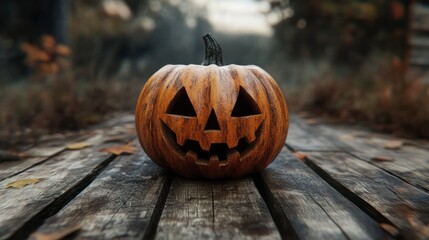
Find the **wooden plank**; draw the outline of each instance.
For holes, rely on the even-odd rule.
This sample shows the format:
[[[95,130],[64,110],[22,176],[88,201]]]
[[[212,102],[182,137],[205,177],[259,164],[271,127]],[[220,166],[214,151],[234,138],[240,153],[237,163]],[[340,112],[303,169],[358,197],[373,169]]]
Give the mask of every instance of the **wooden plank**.
[[[429,191],[429,150],[424,147],[424,145],[407,140],[396,139],[385,135],[365,133],[362,132],[358,133],[351,131],[346,128],[341,128],[323,125],[314,126],[316,132],[317,130],[327,136],[342,142],[342,144],[348,145],[351,150],[350,152],[354,155],[366,161],[383,169],[409,183],[426,191]],[[405,145],[397,149],[389,150],[384,147],[388,142],[393,140],[402,141]],[[392,161],[374,161],[373,158],[378,156],[385,156],[392,159]],[[348,134],[351,134],[349,139],[342,137]]]
[[[302,119],[296,117],[292,117],[290,123],[288,136],[286,140],[286,144],[290,147],[296,151],[344,151],[346,147],[338,144],[321,134],[310,127],[308,125],[304,124]]]
[[[423,30],[427,31],[429,30],[428,26],[429,20],[429,9],[428,5],[421,3],[415,3],[412,10],[413,14],[411,21],[411,28],[417,30]]]
[[[24,150],[22,153],[25,157],[18,161],[8,162],[0,162],[0,181],[18,174],[32,167],[42,163],[51,157],[56,155],[65,150],[68,143],[71,143],[85,140],[92,136],[95,133],[91,132],[87,132],[83,131],[78,133],[70,134],[61,134],[47,135],[41,138],[40,144],[37,145]]]
[[[112,128],[118,126],[132,123],[134,127],[134,122],[135,118],[133,114],[124,113],[120,113],[115,116],[113,116],[105,121],[90,128],[91,129],[110,128]]]
[[[48,233],[57,232],[80,224],[82,229],[73,236],[76,238],[107,239],[137,239],[144,235],[146,229],[150,226],[149,222],[159,199],[165,198],[169,188],[169,179],[163,170],[156,166],[142,151],[141,155],[127,156],[121,156],[116,159],[83,191],[74,199],[53,217],[49,218],[43,226],[38,229],[37,233]]]
[[[95,139],[93,138],[88,140],[89,137],[100,132],[100,128],[107,129],[106,134],[111,136],[121,134],[126,138],[130,139],[131,137],[135,135],[134,130],[134,125],[128,126],[134,121],[134,116],[129,114],[122,114],[93,127],[91,131],[83,131],[73,134],[67,134],[65,135],[61,134],[46,136],[40,145],[25,150],[24,154],[29,156],[31,156],[18,161],[0,162],[0,181],[20,173],[32,167],[42,163],[51,157],[65,150],[67,144],[87,140],[85,141],[90,141],[94,144],[100,143],[100,139]]]
[[[293,238],[306,239],[387,239],[391,237],[379,228],[379,224],[371,218],[333,188],[304,164],[289,153],[288,149],[283,149],[277,158],[265,171],[261,173],[261,184],[260,189],[277,222],[285,223],[280,227],[280,231],[287,234],[291,232],[288,223],[294,229],[297,237],[291,236],[284,236]],[[282,227],[288,227],[283,230]]]
[[[31,156],[36,156],[34,157],[26,158],[16,161],[0,162],[0,181],[13,176],[22,172],[42,162],[47,160],[50,156],[54,156],[64,150],[65,150],[65,146],[61,147],[39,147],[28,150],[27,153]]]
[[[429,58],[427,56],[429,53],[429,48],[425,46],[418,46],[414,45],[412,50],[411,51],[411,58],[421,59],[425,59]]]
[[[311,167],[345,195],[350,197],[355,203],[370,214],[381,219],[384,218],[398,227],[401,231],[402,236],[411,239],[425,239],[429,238],[429,194],[416,188],[409,184],[377,167],[346,153],[313,153],[312,151],[306,161]]]
[[[82,150],[66,151],[50,159],[45,162],[15,176],[0,182],[0,194],[1,198],[0,209],[0,239],[6,239],[11,238],[22,239],[45,218],[56,211],[69,201],[87,185],[113,158],[107,153],[97,152],[101,145],[96,146]],[[7,188],[8,184],[15,181],[28,179],[40,178],[44,181],[17,189],[15,188]],[[104,138],[104,133],[98,132],[90,141],[100,138]]]
[[[192,180],[176,177],[173,181],[160,221],[156,234],[156,239],[280,239],[280,236],[266,206],[258,192],[251,178],[247,177],[235,180],[212,181],[202,180]]]
[[[411,45],[414,47],[420,47],[429,48],[429,36],[427,34],[423,34],[415,33],[412,36],[411,41]]]
[[[400,149],[396,150],[388,150],[378,147],[372,140],[373,144],[367,143],[357,143],[355,145],[366,146],[365,150],[354,154],[357,157],[371,164],[383,169],[409,183],[428,192],[429,190],[429,151],[413,146],[404,146]],[[377,161],[373,158],[377,156],[389,156],[393,161]]]

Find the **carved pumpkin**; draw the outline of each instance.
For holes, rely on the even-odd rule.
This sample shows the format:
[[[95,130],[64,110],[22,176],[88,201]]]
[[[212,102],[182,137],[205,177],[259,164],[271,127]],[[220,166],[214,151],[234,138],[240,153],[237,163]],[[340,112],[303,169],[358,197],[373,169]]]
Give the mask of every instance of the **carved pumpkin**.
[[[272,77],[258,66],[244,66],[232,65],[224,66],[220,46],[209,34],[203,37],[206,47],[206,58],[202,65],[167,65],[154,74],[147,82],[141,91],[136,110],[136,127],[139,141],[150,158],[159,165],[176,172],[185,177],[202,177],[206,178],[237,177],[262,170],[270,164],[284,145],[288,128],[288,112],[285,100],[278,86]]]

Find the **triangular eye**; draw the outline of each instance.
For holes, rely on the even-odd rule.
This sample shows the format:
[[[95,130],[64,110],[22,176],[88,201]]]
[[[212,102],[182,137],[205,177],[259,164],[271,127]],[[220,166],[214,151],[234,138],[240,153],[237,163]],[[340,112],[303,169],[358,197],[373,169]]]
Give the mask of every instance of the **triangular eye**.
[[[254,99],[240,86],[239,94],[238,95],[237,100],[233,109],[231,116],[234,117],[242,117],[252,115],[262,114],[261,113],[260,109]]]
[[[184,116],[191,116],[195,117],[196,113],[194,108],[184,87],[177,92],[177,93],[170,103],[167,109],[167,114],[181,115]]]

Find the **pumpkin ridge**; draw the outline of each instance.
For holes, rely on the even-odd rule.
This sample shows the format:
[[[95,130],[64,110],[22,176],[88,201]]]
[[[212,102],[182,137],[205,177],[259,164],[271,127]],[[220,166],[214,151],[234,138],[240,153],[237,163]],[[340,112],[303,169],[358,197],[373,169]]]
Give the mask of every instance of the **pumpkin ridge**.
[[[256,69],[251,69],[250,71],[252,74],[260,83],[264,88],[269,102],[271,102],[270,107],[280,105],[280,111],[276,111],[276,109],[269,109],[271,114],[270,119],[278,119],[284,116],[277,116],[278,112],[286,115],[286,119],[282,120],[285,122],[285,132],[284,137],[281,138],[284,143],[280,145],[272,152],[273,156],[265,158],[268,159],[262,163],[257,164],[263,168],[271,162],[269,159],[274,159],[278,154],[281,150],[284,144],[286,139],[288,131],[288,126],[287,105],[285,109],[281,106],[286,104],[283,98],[280,99],[276,90],[271,81],[270,82],[266,73],[262,70],[264,74],[255,73]],[[279,123],[275,121],[271,121],[272,129],[279,129],[275,125],[279,125]],[[272,89],[268,90],[266,83]],[[263,77],[265,81],[261,81]],[[272,101],[277,101],[273,103]],[[255,167],[258,168],[258,166]],[[284,122],[280,123],[281,124]],[[272,146],[275,147],[277,146]]]

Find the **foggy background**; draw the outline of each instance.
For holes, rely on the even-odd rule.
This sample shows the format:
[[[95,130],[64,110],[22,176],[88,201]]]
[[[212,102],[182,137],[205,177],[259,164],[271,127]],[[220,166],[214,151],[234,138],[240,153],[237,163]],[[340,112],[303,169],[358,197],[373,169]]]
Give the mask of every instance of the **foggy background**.
[[[282,88],[291,109],[309,111],[317,114],[370,125],[384,131],[402,130],[420,132],[423,122],[428,119],[425,110],[417,120],[392,127],[402,109],[396,109],[397,101],[405,109],[412,109],[428,99],[429,92],[425,92],[428,61],[425,46],[429,46],[426,19],[429,7],[425,1],[386,0],[305,0],[123,0],[4,0],[0,5],[0,106],[3,110],[0,119],[0,134],[2,138],[35,135],[63,130],[75,130],[100,121],[113,112],[133,111],[139,91],[148,77],[166,64],[201,64],[204,54],[202,35],[210,32],[222,46],[225,64],[258,65],[271,74]],[[418,94],[421,98],[413,99]]]
[[[50,34],[59,42],[68,45],[72,51],[71,57],[74,70],[92,71],[92,77],[103,78],[146,78],[165,64],[199,64],[204,56],[202,36],[210,32],[223,46],[226,63],[258,65],[270,72],[281,83],[295,84],[301,81],[309,81],[322,72],[332,71],[344,73],[358,69],[378,55],[379,58],[389,59],[395,56],[403,57],[406,47],[407,1],[384,1],[380,0],[366,1],[329,1],[247,0],[97,0],[86,1],[82,0],[68,1],[39,0],[28,2],[22,0],[12,1],[4,1],[0,11],[3,24],[0,28],[1,34],[2,83],[11,81],[7,77],[22,77],[23,68],[21,60],[26,56],[20,49],[23,42],[37,43],[43,34]]]

